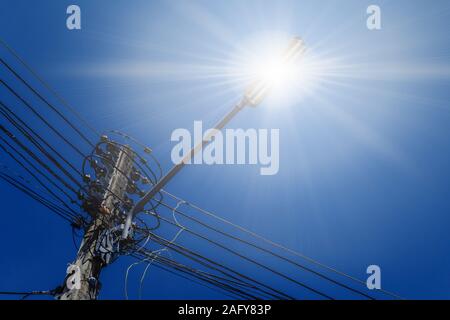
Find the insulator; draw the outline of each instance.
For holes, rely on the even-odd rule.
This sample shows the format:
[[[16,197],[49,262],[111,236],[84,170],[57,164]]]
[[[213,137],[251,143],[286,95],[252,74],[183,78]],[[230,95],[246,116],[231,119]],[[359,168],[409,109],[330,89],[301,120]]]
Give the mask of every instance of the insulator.
[[[130,175],[131,180],[136,181],[138,181],[141,177],[140,172],[136,170],[133,170]]]
[[[98,192],[96,193],[103,191],[103,186],[98,180],[94,182],[93,181],[90,185],[90,189],[94,192]]]
[[[108,142],[109,140],[108,136],[104,135],[101,136],[101,141],[104,142]]]
[[[94,168],[95,173],[98,178],[105,177],[107,172],[108,171],[104,168],[97,165]]]
[[[146,184],[144,185],[150,184],[150,180],[146,177],[142,177],[142,181],[141,179],[142,184]]]
[[[89,174],[85,174],[83,177],[83,180],[86,182],[90,182],[91,180],[91,176]]]
[[[93,290],[97,288],[99,284],[97,279],[96,278],[91,276],[90,278],[89,276],[88,282],[90,289]],[[110,262],[110,259],[104,259],[108,261],[106,262]]]
[[[134,204],[133,200],[132,200],[128,198],[124,201],[123,206],[124,210],[127,212],[132,209],[132,208]]]
[[[144,152],[148,154],[152,153],[152,149],[148,147],[145,147],[144,150]]]
[[[95,149],[95,153],[98,155],[102,155],[104,154],[104,150],[102,149],[100,145],[98,145]]]
[[[90,166],[95,169],[98,167],[98,161],[94,159],[91,159],[90,162]]]
[[[106,166],[109,167],[113,165],[114,165],[113,156],[110,151],[104,153],[101,159],[102,163]]]
[[[127,186],[127,193],[134,194],[135,194],[137,189],[135,184],[133,183],[129,183]]]
[[[116,153],[117,151],[117,147],[116,145],[112,143],[108,143],[106,146],[107,150],[112,153]]]

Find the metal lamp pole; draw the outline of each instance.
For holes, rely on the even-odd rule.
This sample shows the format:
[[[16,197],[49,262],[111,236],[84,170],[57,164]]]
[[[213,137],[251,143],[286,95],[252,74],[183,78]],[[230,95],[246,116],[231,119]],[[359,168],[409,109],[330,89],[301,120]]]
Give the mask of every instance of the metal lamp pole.
[[[123,240],[127,238],[129,233],[130,227],[135,216],[140,212],[144,210],[144,206],[163,188],[164,188],[171,179],[201,150],[209,143],[214,135],[225,127],[241,110],[248,106],[256,107],[258,105],[263,101],[270,89],[270,84],[263,80],[259,80],[249,87],[241,101],[237,104],[220,120],[203,140],[190,150],[180,163],[176,164],[161,180],[154,185],[152,189],[143,196],[134,206],[130,211],[127,216],[122,236]],[[305,47],[303,40],[301,38],[295,37],[286,51],[283,57],[283,63],[290,63],[304,53]]]

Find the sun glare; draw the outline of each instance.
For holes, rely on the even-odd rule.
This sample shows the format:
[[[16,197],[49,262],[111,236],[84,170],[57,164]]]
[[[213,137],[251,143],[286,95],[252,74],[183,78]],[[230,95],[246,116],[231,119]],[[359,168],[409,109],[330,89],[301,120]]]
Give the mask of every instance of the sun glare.
[[[249,41],[245,53],[240,56],[238,65],[241,70],[239,74],[242,81],[247,87],[247,96],[249,91],[253,94],[255,87],[264,87],[264,95],[267,94],[270,105],[278,105],[292,102],[305,92],[311,89],[314,81],[312,64],[310,66],[311,58],[305,55],[306,47],[302,40],[299,38],[290,39],[289,37],[276,35],[268,35],[263,38],[257,40]],[[257,97],[255,104],[259,103],[262,97]]]
[[[272,88],[283,86],[283,84],[289,83],[294,78],[295,74],[294,63],[285,63],[281,56],[275,56],[267,58],[263,61],[259,61],[251,72],[253,73],[255,78],[260,79],[265,83]]]

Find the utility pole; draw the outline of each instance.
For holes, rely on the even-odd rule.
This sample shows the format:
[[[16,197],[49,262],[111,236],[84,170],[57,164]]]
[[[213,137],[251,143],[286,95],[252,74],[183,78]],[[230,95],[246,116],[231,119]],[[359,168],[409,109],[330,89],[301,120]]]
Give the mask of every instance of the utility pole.
[[[92,300],[97,298],[100,288],[99,276],[102,270],[112,259],[111,255],[107,254],[114,252],[114,248],[118,247],[118,241],[121,231],[116,222],[120,221],[117,216],[121,214],[117,209],[118,198],[122,199],[125,197],[130,175],[133,169],[133,152],[129,147],[125,147],[109,142],[104,142],[108,139],[104,136],[102,140],[110,150],[109,154],[110,158],[103,162],[107,172],[100,183],[105,185],[103,196],[99,201],[94,200],[89,203],[93,207],[89,212],[93,217],[92,221],[85,233],[75,262],[67,268],[67,274],[62,293],[59,298],[61,300]],[[99,249],[99,245],[105,250],[105,245],[113,251],[110,252]],[[113,232],[118,232],[119,237],[112,237]],[[87,201],[91,201],[94,197],[92,197],[92,193]],[[103,243],[106,240],[107,244]]]

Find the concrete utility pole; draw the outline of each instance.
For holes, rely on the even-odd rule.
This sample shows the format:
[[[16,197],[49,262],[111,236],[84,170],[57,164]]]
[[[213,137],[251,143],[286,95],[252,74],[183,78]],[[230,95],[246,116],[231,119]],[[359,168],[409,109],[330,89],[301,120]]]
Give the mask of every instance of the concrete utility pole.
[[[117,213],[115,206],[118,197],[123,199],[128,185],[128,178],[133,168],[133,156],[134,154],[130,148],[109,144],[118,151],[112,156],[115,161],[111,161],[106,179],[107,183],[107,187],[100,205],[94,213],[93,221],[86,231],[82,243],[78,252],[76,262],[68,267],[68,274],[64,286],[63,292],[59,298],[61,300],[92,300],[97,298],[100,288],[99,283],[99,279],[101,271],[108,263],[102,256],[98,254],[97,245],[100,240],[99,238],[104,231],[111,230],[116,227],[114,218]],[[76,289],[73,285],[76,281],[75,277],[79,277],[79,289]]]

